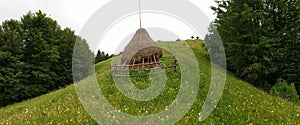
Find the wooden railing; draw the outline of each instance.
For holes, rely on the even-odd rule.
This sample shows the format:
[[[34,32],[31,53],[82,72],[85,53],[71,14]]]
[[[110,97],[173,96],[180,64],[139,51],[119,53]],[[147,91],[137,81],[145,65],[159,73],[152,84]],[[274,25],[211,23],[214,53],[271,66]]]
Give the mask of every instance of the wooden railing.
[[[176,72],[177,70],[177,64],[178,66],[177,62],[178,62],[176,58],[174,56],[174,59],[162,61],[157,62],[145,63],[129,65],[123,65],[117,64],[115,65],[111,68],[112,72],[116,73],[120,72],[131,71],[141,71],[141,68],[139,67],[143,67],[142,70],[148,69],[146,70],[153,69],[164,69],[173,68],[173,71]],[[168,62],[173,62],[173,64],[168,66],[165,63]],[[159,64],[160,66],[159,68],[157,67],[152,66],[156,64]],[[126,76],[124,75],[115,75],[118,76]],[[148,73],[147,75],[149,75]],[[138,67],[140,68],[137,68]]]

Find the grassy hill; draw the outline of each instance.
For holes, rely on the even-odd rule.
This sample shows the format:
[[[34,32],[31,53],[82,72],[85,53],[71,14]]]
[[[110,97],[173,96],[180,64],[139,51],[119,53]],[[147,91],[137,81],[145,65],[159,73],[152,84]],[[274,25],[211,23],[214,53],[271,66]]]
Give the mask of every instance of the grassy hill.
[[[205,100],[210,85],[211,67],[209,60],[207,58],[207,53],[203,48],[203,43],[200,41],[187,41],[188,44],[192,49],[197,59],[201,78],[198,93],[196,99],[188,113],[176,124],[247,124],[300,124],[300,104],[295,102],[291,102],[275,96],[270,95],[235,77],[228,72],[224,91],[219,103],[213,112],[205,121],[201,122],[199,120],[199,113]],[[32,99],[16,104],[1,108],[0,111],[0,124],[18,124],[22,125],[27,124],[53,124],[57,125],[62,124],[98,124],[87,113],[80,102],[76,93],[75,86],[71,85],[63,89]],[[148,101],[138,101],[128,98],[120,92],[119,92],[114,83],[110,74],[110,68],[111,60],[108,60],[95,65],[96,74],[99,84],[98,84],[108,102],[117,109],[122,112],[138,116],[145,116],[155,114],[166,109],[172,102],[177,95],[180,87],[180,72],[167,72],[166,76],[168,79],[165,86],[162,90],[161,94],[155,99]],[[151,86],[148,77],[137,77],[131,79],[139,89],[145,89]],[[177,42],[183,46],[188,46],[182,42]],[[170,58],[170,55],[166,54],[165,58]],[[158,43],[161,44],[172,44],[171,42],[169,43]],[[112,122],[115,118],[111,118]]]

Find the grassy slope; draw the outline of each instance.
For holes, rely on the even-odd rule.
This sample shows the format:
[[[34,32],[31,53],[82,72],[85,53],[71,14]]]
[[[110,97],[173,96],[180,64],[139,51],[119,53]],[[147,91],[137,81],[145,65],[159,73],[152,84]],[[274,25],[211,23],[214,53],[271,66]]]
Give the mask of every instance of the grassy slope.
[[[288,101],[275,96],[269,95],[247,83],[234,77],[229,73],[228,73],[225,87],[220,102],[212,114],[203,122],[198,122],[198,114],[200,111],[205,100],[210,81],[210,63],[205,57],[206,53],[202,47],[202,43],[199,41],[188,41],[196,56],[199,64],[201,78],[199,90],[197,98],[195,102],[187,115],[178,122],[178,124],[189,124],[193,123],[197,124],[201,123],[208,124],[252,124],[300,124],[300,104]],[[0,109],[0,124],[97,124],[84,110],[76,94],[75,87],[72,85],[63,89],[20,103],[5,107]],[[107,99],[116,107],[122,111],[130,114],[139,115],[145,115],[144,111],[147,110],[150,114],[154,114],[164,109],[165,106],[171,103],[172,99],[176,96],[178,88],[178,84],[176,84],[176,78],[181,76],[177,73],[169,74],[173,81],[167,82],[167,88],[162,92],[164,96],[170,97],[168,99],[162,98],[158,98],[148,102],[136,102],[127,98],[121,98],[123,95],[115,89],[114,84],[106,84],[102,81],[99,81],[99,85],[102,89]],[[97,77],[108,83],[112,83],[108,70],[109,70],[110,60],[96,64]],[[144,85],[148,86],[150,84],[137,83],[136,85],[142,89]]]

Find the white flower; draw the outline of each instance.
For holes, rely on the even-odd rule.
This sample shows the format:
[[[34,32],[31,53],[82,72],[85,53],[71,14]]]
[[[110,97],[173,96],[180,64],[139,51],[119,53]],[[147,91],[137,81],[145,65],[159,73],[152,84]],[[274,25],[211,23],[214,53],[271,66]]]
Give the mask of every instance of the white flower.
[[[25,113],[28,113],[28,109],[27,110],[26,108]]]

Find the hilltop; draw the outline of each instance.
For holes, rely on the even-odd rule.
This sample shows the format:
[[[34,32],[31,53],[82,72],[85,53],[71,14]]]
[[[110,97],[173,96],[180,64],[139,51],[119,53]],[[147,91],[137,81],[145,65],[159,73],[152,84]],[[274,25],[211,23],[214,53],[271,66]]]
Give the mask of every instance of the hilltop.
[[[244,81],[237,78],[228,71],[224,91],[219,103],[209,117],[203,122],[199,122],[199,113],[205,100],[210,85],[211,67],[206,51],[203,47],[203,42],[199,40],[194,41],[187,41],[188,45],[182,41],[176,42],[183,46],[190,46],[194,53],[197,60],[201,78],[198,93],[195,101],[189,111],[177,124],[202,124],[200,123],[209,124],[294,124],[300,124],[300,104],[296,102],[292,102],[269,94]],[[0,109],[0,124],[84,124],[98,124],[87,113],[84,109],[78,98],[74,85],[71,85],[64,88],[39,97],[8,106]],[[144,116],[157,113],[165,109],[177,95],[180,87],[180,72],[170,72],[166,73],[170,81],[166,81],[166,86],[163,90],[160,96],[150,101],[137,102],[137,101],[127,98],[118,91],[117,90],[110,74],[110,69],[111,59],[99,63],[95,65],[96,75],[103,94],[112,105],[122,112],[139,116]],[[138,88],[145,89],[150,86],[149,82],[147,78],[134,78],[131,80],[142,81],[135,84]],[[157,44],[173,44],[173,42],[160,42]],[[168,59],[170,55],[166,54]]]

